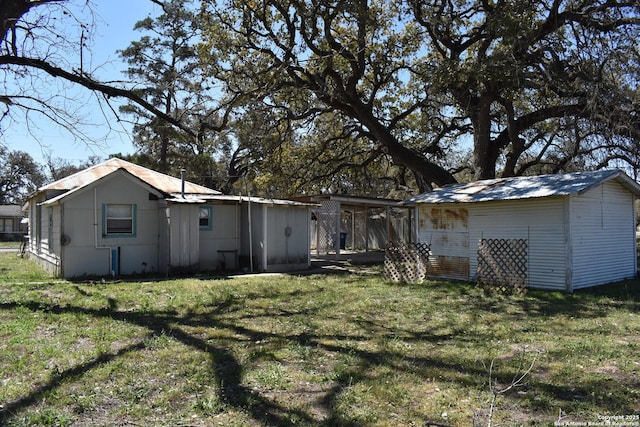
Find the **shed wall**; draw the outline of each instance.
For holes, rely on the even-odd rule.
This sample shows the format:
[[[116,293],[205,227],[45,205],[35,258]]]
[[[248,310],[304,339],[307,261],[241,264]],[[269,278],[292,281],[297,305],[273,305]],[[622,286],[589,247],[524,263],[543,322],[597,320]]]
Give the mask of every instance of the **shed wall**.
[[[573,197],[571,202],[572,260],[572,288],[577,289],[635,277],[637,269],[636,254],[635,229],[634,196],[617,182],[609,181],[581,195]]]
[[[45,207],[39,206],[35,203],[32,203],[30,209],[30,245],[29,249],[32,259],[47,272],[58,277],[61,273],[61,256],[60,251],[61,247],[60,240],[61,235],[60,226],[62,219],[62,206]]]
[[[199,262],[199,206],[190,204],[171,204],[170,209],[170,269],[175,270],[197,270]]]
[[[74,277],[85,275],[110,275],[113,267],[112,251],[119,252],[119,274],[131,274],[158,271],[158,200],[149,200],[149,192],[141,186],[132,184],[132,180],[124,175],[116,175],[95,187],[71,197],[64,204],[62,233],[70,237],[69,245],[63,246],[63,276]],[[135,219],[136,231],[134,236],[120,237],[108,237],[103,235],[102,205],[111,203],[136,205]],[[93,223],[97,216],[97,224]],[[127,187],[127,191],[121,190]]]
[[[564,200],[558,196],[553,198],[475,203],[420,204],[418,211],[418,241],[431,243],[432,258],[436,261],[436,276],[451,279],[477,280],[478,244],[481,239],[528,239],[528,287],[565,290],[566,286],[566,234],[564,224]]]
[[[268,208],[267,215],[268,226],[266,236],[268,244],[267,261],[267,271],[273,271],[305,268],[309,266],[309,257],[310,253],[309,234],[310,213],[308,207],[296,207],[275,205]]]
[[[470,238],[473,243],[473,249],[470,255],[470,266],[473,273],[472,279],[475,281],[478,261],[477,246],[480,239],[527,239],[528,243],[527,277],[529,287],[554,290],[566,290],[567,251],[566,232],[564,223],[565,213],[563,197],[549,197],[551,198],[475,203],[470,209]]]
[[[472,276],[470,272],[470,258],[474,249],[470,244],[469,235],[469,210],[472,206],[465,204],[448,203],[444,204],[418,204],[418,241],[431,244],[431,254],[429,259],[428,274],[437,277],[462,280],[470,280]]]

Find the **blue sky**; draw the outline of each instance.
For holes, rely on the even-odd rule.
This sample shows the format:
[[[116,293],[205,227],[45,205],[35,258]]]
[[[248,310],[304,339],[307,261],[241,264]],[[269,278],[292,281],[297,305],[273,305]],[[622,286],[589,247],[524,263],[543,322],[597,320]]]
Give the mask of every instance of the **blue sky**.
[[[87,104],[82,106],[81,111],[87,121],[93,124],[84,129],[91,139],[89,143],[77,140],[58,125],[42,117],[34,118],[31,125],[25,122],[12,122],[4,132],[2,143],[12,150],[27,151],[38,163],[43,163],[47,153],[56,158],[64,158],[75,164],[85,160],[93,154],[104,158],[113,153],[133,153],[133,147],[127,126],[117,123],[109,112],[103,113],[95,98],[89,95],[87,89],[73,89]],[[91,67],[101,65],[94,76],[102,80],[115,80],[124,79],[122,72],[125,68],[116,51],[127,47],[131,41],[140,38],[141,33],[132,31],[135,22],[159,11],[149,0],[96,0],[93,9],[96,14],[96,35],[90,47],[92,52]],[[19,120],[22,116],[16,113],[15,118]]]

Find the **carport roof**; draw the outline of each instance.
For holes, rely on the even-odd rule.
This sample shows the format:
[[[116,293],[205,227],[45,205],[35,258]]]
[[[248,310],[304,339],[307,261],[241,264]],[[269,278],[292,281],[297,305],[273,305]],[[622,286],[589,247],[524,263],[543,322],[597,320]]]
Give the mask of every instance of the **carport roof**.
[[[405,201],[404,204],[428,203],[467,203],[506,200],[528,199],[555,196],[564,196],[583,193],[596,186],[611,180],[615,180],[635,195],[640,195],[640,185],[622,171],[617,169],[603,170],[562,174],[504,178],[485,180],[468,183],[448,185],[413,197]]]
[[[378,198],[372,197],[358,196],[327,194],[318,195],[298,196],[291,199],[297,201],[317,204],[326,201],[337,201],[344,205],[375,207],[399,206],[402,201],[393,199]]]

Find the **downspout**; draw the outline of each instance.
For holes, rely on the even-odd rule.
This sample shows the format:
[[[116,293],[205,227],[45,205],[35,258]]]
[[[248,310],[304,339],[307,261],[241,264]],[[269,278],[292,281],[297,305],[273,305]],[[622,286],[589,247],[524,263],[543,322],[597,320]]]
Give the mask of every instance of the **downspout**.
[[[251,196],[249,192],[248,195],[248,223],[249,231],[248,229],[249,235],[249,254],[250,268],[250,272],[252,273],[254,272],[253,265],[253,252],[252,229],[252,223],[251,200]]]
[[[62,244],[62,239],[65,234],[64,223],[64,203],[60,203],[60,238],[58,243],[60,244],[60,255],[58,260],[59,266],[59,276],[64,278],[64,259],[65,245]]]
[[[267,205],[263,203],[262,208],[262,235],[263,233],[262,240],[263,242],[262,253],[263,271],[268,271],[268,238],[267,219],[268,221]]]
[[[337,201],[336,213],[335,228],[336,232],[334,242],[334,249],[336,254],[335,259],[338,260],[340,256],[340,246],[341,224],[341,202]]]
[[[632,220],[633,226],[633,234],[632,232],[633,239],[633,243],[634,253],[637,253],[637,246],[636,233],[637,229],[636,218],[636,209],[635,209],[637,197],[632,193],[632,200],[631,207],[633,222]],[[637,273],[632,278],[638,278],[638,261],[637,256],[633,256],[634,264],[634,271]]]
[[[96,249],[107,249],[109,254],[108,265],[112,276],[115,276],[115,271],[110,270],[112,265],[112,248],[108,246],[100,246],[98,243],[98,217],[97,194],[97,188],[94,188],[94,245]]]
[[[185,196],[185,183],[186,169],[182,168],[181,171],[181,196],[184,200]]]
[[[385,247],[387,247],[392,239],[391,227],[390,208],[388,205],[385,209],[386,217],[385,225],[386,229],[387,240],[385,243]]]
[[[573,232],[572,228],[573,206],[573,197],[570,195],[566,197],[564,204],[564,228],[565,234],[564,238],[565,246],[565,291],[569,293],[573,293],[573,261],[574,257],[573,248]],[[528,269],[530,269],[529,265]]]

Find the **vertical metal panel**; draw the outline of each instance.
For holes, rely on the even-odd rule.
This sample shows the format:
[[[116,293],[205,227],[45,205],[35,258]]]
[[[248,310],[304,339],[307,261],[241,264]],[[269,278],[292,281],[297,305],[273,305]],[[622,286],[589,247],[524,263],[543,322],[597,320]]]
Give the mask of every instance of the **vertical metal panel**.
[[[540,199],[470,203],[418,204],[418,241],[433,244],[432,253],[435,259],[444,259],[444,278],[458,278],[465,270],[465,259],[468,264],[467,279],[475,280],[477,267],[477,245],[481,238],[506,239],[529,239],[529,286],[539,288],[564,290],[565,283],[566,248],[564,222],[564,201],[560,196]]]
[[[583,194],[574,196],[572,201],[573,265],[573,275],[572,288],[577,289],[635,277],[636,271],[635,217],[633,208],[634,196],[618,183],[610,181]]]
[[[528,286],[535,288],[560,290],[564,290],[566,285],[566,245],[564,221],[564,201],[562,197],[549,197],[547,198],[479,203],[475,203],[470,210],[471,241],[476,249],[480,239],[527,239],[529,251],[528,270]],[[471,271],[475,273],[477,269],[477,250],[472,253],[471,260]]]
[[[309,265],[309,248],[308,244],[309,226],[309,209],[305,207],[282,206],[274,205],[269,208],[267,235],[268,244],[267,263],[267,271],[283,271],[305,268]]]
[[[431,251],[426,269],[428,275],[442,278],[467,280],[471,279],[470,268],[469,231],[469,212],[466,204],[444,204],[440,205],[424,204],[418,204],[418,241],[431,244]]]
[[[170,208],[170,248],[171,253],[170,262],[172,268],[185,269],[196,268],[199,261],[199,206],[195,205],[172,204]]]

